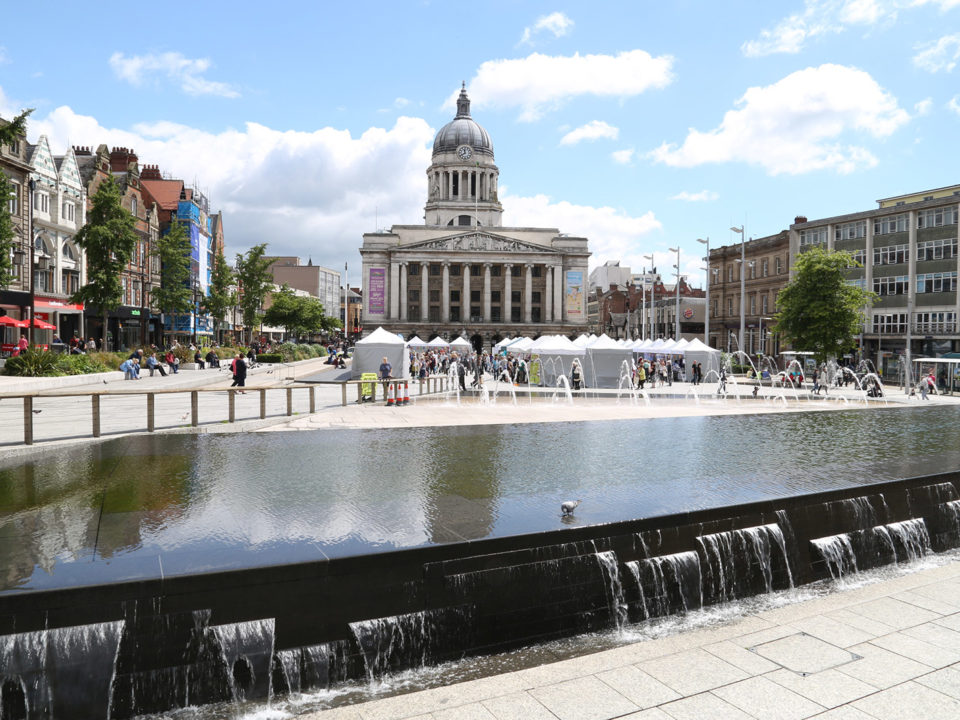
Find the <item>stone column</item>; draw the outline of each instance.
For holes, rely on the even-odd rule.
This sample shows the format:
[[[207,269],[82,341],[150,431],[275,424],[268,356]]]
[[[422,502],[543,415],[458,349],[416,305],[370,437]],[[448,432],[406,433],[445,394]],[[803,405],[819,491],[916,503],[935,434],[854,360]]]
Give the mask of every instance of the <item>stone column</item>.
[[[564,275],[562,263],[554,266],[554,281],[553,285],[554,299],[553,307],[554,311],[554,321],[561,323],[564,321],[563,289]]]
[[[543,269],[544,281],[544,291],[543,295],[544,305],[544,321],[548,323],[553,322],[553,310],[552,275],[553,267],[550,265],[544,265]]]
[[[532,264],[528,263],[525,266],[525,282],[524,305],[524,322],[528,324],[532,322]]]
[[[484,323],[491,323],[491,263],[484,263],[484,277],[483,300],[483,311]]]
[[[421,299],[420,303],[421,319],[424,322],[428,320],[429,296],[429,265],[425,262],[420,262],[421,282]]]
[[[462,289],[461,312],[464,324],[471,322],[470,311],[470,292],[471,276],[470,278],[471,267],[469,263],[463,263],[461,272],[463,273],[462,282]]]
[[[503,264],[504,280],[504,292],[501,307],[502,320],[507,323],[512,322],[512,264]]]
[[[400,288],[399,315],[401,321],[407,321],[408,299],[408,284],[407,263],[403,261],[400,265]]]
[[[835,225],[831,224],[827,224],[827,250],[832,251],[834,250],[835,240],[834,236],[835,230]]]
[[[912,308],[915,312],[916,302],[917,266],[917,238],[918,232],[917,228],[918,214],[917,210],[911,210],[908,215],[909,229],[908,227],[909,249],[908,276],[907,319],[908,324],[912,327],[913,320],[911,310]]]
[[[390,306],[387,315],[390,319],[399,319],[399,263],[391,259],[390,266],[390,291],[389,295],[390,299]]]
[[[441,303],[441,314],[442,322],[446,324],[449,322],[449,262],[445,261],[442,267],[442,280]]]

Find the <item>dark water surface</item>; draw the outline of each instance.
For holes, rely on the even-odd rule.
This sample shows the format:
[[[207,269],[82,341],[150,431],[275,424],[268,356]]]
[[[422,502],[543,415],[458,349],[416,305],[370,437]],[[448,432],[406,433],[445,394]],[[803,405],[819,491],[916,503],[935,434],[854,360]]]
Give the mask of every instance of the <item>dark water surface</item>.
[[[59,450],[27,464],[0,468],[0,593],[311,560],[562,528],[567,524],[604,523],[960,469],[960,407],[916,407],[828,412],[521,425],[214,435],[137,436],[70,450]],[[560,501],[583,498],[574,521],[560,520]]]

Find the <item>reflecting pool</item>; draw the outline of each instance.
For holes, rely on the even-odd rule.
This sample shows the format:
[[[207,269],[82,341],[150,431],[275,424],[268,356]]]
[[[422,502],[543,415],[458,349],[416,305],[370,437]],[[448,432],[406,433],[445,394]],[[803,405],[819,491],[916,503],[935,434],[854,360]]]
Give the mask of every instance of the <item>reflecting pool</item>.
[[[960,469],[960,407],[917,407],[846,411],[541,424],[248,434],[139,436],[56,452],[30,463],[0,467],[0,593],[314,560],[631,519]],[[583,499],[573,518],[560,518],[561,501]]]

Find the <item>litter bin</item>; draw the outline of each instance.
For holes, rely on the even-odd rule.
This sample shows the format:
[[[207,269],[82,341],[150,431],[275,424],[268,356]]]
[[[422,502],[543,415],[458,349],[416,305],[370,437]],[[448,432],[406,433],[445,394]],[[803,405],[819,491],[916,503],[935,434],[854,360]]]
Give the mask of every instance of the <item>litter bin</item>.
[[[370,401],[374,400],[376,381],[377,383],[377,373],[367,372],[361,374],[361,383],[360,402]]]

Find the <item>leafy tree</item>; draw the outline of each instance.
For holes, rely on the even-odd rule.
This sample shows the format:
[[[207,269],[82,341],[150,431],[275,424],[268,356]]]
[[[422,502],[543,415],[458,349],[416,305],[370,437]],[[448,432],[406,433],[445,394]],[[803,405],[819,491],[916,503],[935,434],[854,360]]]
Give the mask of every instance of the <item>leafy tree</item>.
[[[26,109],[12,121],[0,127],[0,144],[8,145],[20,138],[26,135],[26,121],[28,117],[33,111],[33,109]]]
[[[191,265],[191,241],[185,229],[178,222],[174,221],[166,234],[159,237],[153,254],[160,259],[161,267],[161,285],[153,290],[153,297],[157,305],[162,312],[169,315],[187,314],[192,308]]]
[[[92,207],[87,216],[87,223],[75,235],[75,243],[84,249],[86,257],[87,281],[71,298],[71,302],[94,304],[100,310],[102,317],[102,347],[107,348],[107,318],[109,311],[118,307],[122,301],[121,272],[129,262],[136,244],[135,219],[121,204],[123,192],[111,175],[100,184],[92,200]]]
[[[778,295],[773,330],[780,333],[796,350],[813,352],[818,363],[825,362],[828,358],[837,357],[854,346],[855,337],[861,330],[865,317],[864,309],[878,299],[875,293],[847,283],[847,269],[859,265],[848,252],[829,251],[815,246],[798,256],[795,262],[795,276]]]
[[[290,336],[297,338],[318,332],[324,328],[324,309],[320,300],[314,297],[298,295],[285,283],[280,289],[272,292],[271,297],[271,305],[264,314],[264,321],[271,325],[283,327]]]
[[[211,280],[208,290],[208,296],[204,299],[203,306],[204,311],[211,315],[214,325],[214,336],[219,342],[220,336],[220,325],[228,310],[236,304],[236,294],[232,289],[236,279],[234,273],[225,260],[222,247],[218,247],[217,255],[215,257]]]
[[[12,193],[12,186],[4,173],[0,171],[0,290],[5,288],[13,281],[13,264],[11,258],[11,251],[14,247],[16,236],[11,215],[9,211],[9,206],[6,200]]]
[[[239,306],[241,310],[245,330],[250,342],[255,327],[262,318],[261,310],[263,302],[272,282],[272,278],[268,270],[271,261],[264,258],[266,242],[253,247],[245,254],[238,254],[236,262],[236,275],[240,292],[239,297]]]

